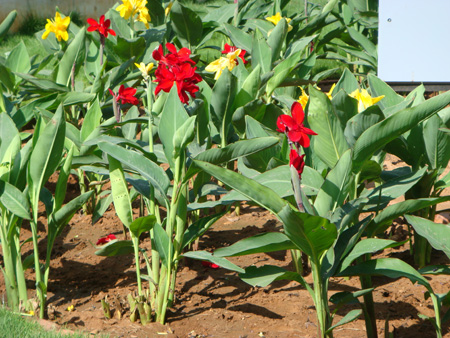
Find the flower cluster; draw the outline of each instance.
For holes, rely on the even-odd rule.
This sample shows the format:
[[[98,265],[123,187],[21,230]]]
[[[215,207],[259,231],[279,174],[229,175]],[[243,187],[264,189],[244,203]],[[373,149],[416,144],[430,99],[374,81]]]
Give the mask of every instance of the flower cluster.
[[[148,0],[122,0],[123,4],[119,5],[116,9],[124,19],[128,20],[130,17],[134,18],[135,14],[137,17],[136,21],[140,21],[140,22],[144,23],[147,29],[149,28],[149,24],[148,24],[151,20],[148,10],[146,6]]]
[[[58,41],[62,40],[67,41],[68,39],[68,34],[67,30],[70,23],[70,17],[68,17],[62,18],[60,13],[56,12],[54,20],[48,19],[47,18],[47,23],[45,27],[45,31],[42,36],[42,39],[47,39],[50,33],[54,33]]]
[[[98,31],[101,37],[106,38],[107,38],[110,33],[112,36],[116,36],[116,35],[115,31],[109,28],[111,23],[110,19],[105,20],[105,16],[103,15],[101,16],[100,17],[99,22],[91,18],[87,18],[87,23],[91,26],[87,28],[87,32],[91,32]]]
[[[222,54],[226,54],[226,57],[221,57],[208,65],[205,70],[209,72],[216,72],[214,79],[217,80],[221,75],[224,69],[228,68],[230,72],[239,62],[239,57],[245,65],[248,62],[244,58],[246,51],[237,48],[237,47],[226,44],[223,52],[222,50]]]
[[[190,58],[191,51],[187,48],[181,48],[178,52],[172,43],[167,43],[166,46],[168,53],[164,56],[162,45],[153,52],[153,58],[159,62],[158,66],[155,72],[156,80],[153,81],[158,84],[155,90],[155,95],[157,95],[160,91],[169,92],[174,84],[176,83],[178,95],[182,103],[188,103],[189,99],[187,93],[189,93],[191,97],[195,97],[195,93],[200,89],[196,84],[203,80],[195,71],[197,68],[194,61]]]
[[[298,87],[301,89],[302,93],[298,100],[297,100],[301,105],[303,109],[306,109],[307,102],[309,101],[309,97],[306,93],[304,89],[302,87]],[[333,91],[336,85],[337,84],[333,84],[328,93],[326,93],[327,96],[331,101],[333,97],[332,96]],[[318,88],[317,86],[316,88],[320,90],[319,86]]]
[[[304,165],[304,155],[300,156],[299,153],[299,146],[306,148],[310,146],[310,140],[308,135],[317,135],[314,131],[304,126],[303,122],[305,115],[302,106],[299,102],[294,102],[291,108],[291,114],[292,116],[284,114],[279,116],[277,122],[278,131],[286,134],[290,142],[291,149],[290,154],[290,166],[293,166],[297,171],[300,177],[303,171]]]

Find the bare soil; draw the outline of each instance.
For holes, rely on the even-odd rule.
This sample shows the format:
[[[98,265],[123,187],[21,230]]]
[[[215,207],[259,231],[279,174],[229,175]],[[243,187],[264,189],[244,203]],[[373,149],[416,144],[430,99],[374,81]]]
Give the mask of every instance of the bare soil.
[[[279,281],[265,288],[254,288],[243,282],[234,272],[206,267],[199,261],[183,261],[177,275],[176,304],[169,311],[166,326],[154,323],[143,326],[139,322],[131,323],[127,310],[120,320],[116,309],[112,319],[106,319],[102,313],[101,300],[107,298],[114,310],[120,302],[126,311],[127,304],[126,296],[137,289],[134,260],[132,255],[108,258],[96,256],[93,244],[100,238],[112,233],[123,240],[122,225],[111,207],[95,225],[91,225],[91,216],[77,213],[57,240],[54,249],[48,290],[49,320],[71,330],[81,330],[92,334],[106,333],[113,337],[231,337],[242,338],[265,337],[270,338],[317,337],[317,325],[314,304],[307,291],[295,282]],[[397,280],[376,276],[374,296],[377,326],[380,338],[385,336],[385,327],[397,337],[436,337],[431,322],[420,318],[420,314],[434,316],[431,300],[424,298],[425,288],[403,278]],[[281,231],[282,225],[269,213],[258,207],[243,204],[239,217],[234,212],[223,217],[200,240],[198,249],[211,251],[256,234],[271,231]],[[242,267],[270,264],[292,269],[290,254],[285,252],[231,258],[233,262]],[[364,320],[362,318],[334,330],[334,337],[366,337]],[[339,291],[355,291],[360,289],[359,278],[331,278],[329,296]],[[396,257],[412,264],[408,243],[402,246],[385,251],[378,257]],[[447,292],[450,287],[450,278],[446,276],[434,276],[429,279],[434,290],[439,293]],[[396,240],[408,239],[406,228],[399,219],[388,232]],[[46,244],[45,218],[40,216],[41,249],[43,258]],[[432,264],[450,264],[448,258],[439,252],[433,252]],[[78,186],[73,178],[68,188],[69,197],[78,195]],[[357,307],[348,306],[336,313],[334,323],[338,322],[347,312]],[[4,279],[0,276],[0,296],[4,297]],[[150,248],[150,238],[143,238],[142,248]],[[34,274],[30,271],[28,277],[30,289],[34,284]],[[445,337],[450,337],[450,329],[447,324],[444,328]],[[31,232],[25,227],[24,238],[31,237]],[[447,222],[446,214],[438,216],[440,221]],[[29,244],[25,256],[33,251]],[[312,283],[311,275],[306,275],[306,281]],[[73,311],[67,310],[73,304]]]

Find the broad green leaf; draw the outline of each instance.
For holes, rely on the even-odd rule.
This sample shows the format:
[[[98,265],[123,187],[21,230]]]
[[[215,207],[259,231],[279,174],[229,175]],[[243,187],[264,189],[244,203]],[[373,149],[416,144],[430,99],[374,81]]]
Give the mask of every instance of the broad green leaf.
[[[111,194],[110,195],[110,190],[105,190],[101,195],[100,193],[100,197],[103,197],[96,203],[92,218],[92,225],[94,225],[103,215],[109,207],[113,201],[113,198]]]
[[[380,122],[374,125],[365,131],[355,143],[353,156],[354,164],[354,172],[358,171],[365,160],[369,159],[377,150],[381,149],[387,144],[399,136],[433,115],[450,103],[450,91],[430,99],[414,107],[403,110],[392,115]]]
[[[450,234],[450,227],[445,224],[435,223],[427,219],[409,215],[404,215],[409,224],[411,224],[416,232],[423,237],[426,238],[433,248],[442,251],[450,258],[450,249],[449,242]]]
[[[192,142],[195,136],[196,116],[191,116],[184,122],[182,126],[176,130],[173,140],[173,147],[174,151],[173,156],[176,159],[180,154],[186,148],[188,144]]]
[[[382,275],[391,278],[396,278],[405,277],[411,280],[412,283],[418,282],[421,285],[425,286],[429,292],[433,292],[429,283],[420,273],[407,263],[397,258],[380,258],[382,259],[369,260],[354,266],[350,266],[338,274],[338,276],[371,276]]]
[[[11,71],[15,73],[27,73],[31,70],[30,58],[26,46],[22,40],[17,46],[12,49],[6,61],[6,65],[9,69]],[[21,78],[16,75],[15,83],[17,83]]]
[[[94,102],[89,108],[84,118],[83,123],[81,127],[81,139],[84,143],[88,138],[99,125],[102,118],[103,117],[98,98],[94,101]]]
[[[0,178],[4,180],[9,181],[9,175],[13,168],[15,158],[17,154],[21,148],[21,142],[19,132],[16,127],[13,121],[7,113],[0,113]]]
[[[128,229],[133,221],[133,214],[129,192],[127,183],[125,179],[121,163],[116,159],[110,155],[108,155],[109,169],[109,173],[113,198],[114,205],[116,213],[123,224],[124,224]]]
[[[285,205],[279,213],[277,213],[278,218],[283,222],[285,232],[289,239],[296,245],[298,249],[306,253],[314,262],[319,263],[322,254],[332,246],[337,237],[337,230],[335,225],[331,223],[326,219],[318,216],[312,216],[308,214],[298,212],[292,209],[290,205]]]
[[[28,201],[25,195],[18,189],[12,185],[7,182],[0,180],[0,202],[4,207],[17,216],[23,219],[30,220],[30,209]]]
[[[341,270],[346,269],[352,262],[366,254],[371,254],[384,249],[395,247],[402,245],[405,242],[397,242],[392,240],[388,240],[375,238],[368,238],[357,242],[353,249],[341,263]]]
[[[345,68],[341,77],[337,83],[334,89],[333,93],[338,93],[342,90],[349,95],[356,90],[359,89],[359,84],[356,78],[351,71],[347,68]]]
[[[93,101],[96,97],[96,94],[87,93],[79,92],[72,91],[62,95],[61,97],[61,101],[65,107],[66,106],[77,105],[85,103],[89,103]]]
[[[133,245],[131,240],[124,240],[120,241],[118,240],[114,240],[106,244],[101,247],[96,247],[100,250],[98,250],[94,253],[99,256],[105,256],[109,257],[125,255],[132,254],[134,251]]]
[[[177,35],[180,40],[184,41],[189,44],[189,47],[197,45],[200,41],[202,37],[203,26],[201,18],[192,10],[182,5],[179,1],[175,1],[170,11],[171,25],[174,31]]]
[[[141,234],[150,230],[151,230],[156,222],[156,217],[153,215],[149,215],[147,216],[139,217],[131,223],[129,228],[136,238],[139,238]]]
[[[341,129],[345,129],[348,121],[358,113],[358,101],[350,96],[343,90],[337,92],[335,88],[332,93],[333,95],[332,104],[339,120],[341,125]]]
[[[226,35],[228,36],[236,47],[249,51],[252,50],[252,38],[247,34],[238,28],[232,25],[226,23],[223,25],[227,33]]]
[[[267,40],[267,43],[271,49],[271,63],[275,62],[280,56],[280,53],[288,32],[288,25],[286,19],[282,18],[273,29],[270,34]]]
[[[365,130],[384,119],[384,115],[378,106],[374,105],[369,107],[360,113],[357,114],[347,121],[345,128],[344,134],[348,143],[350,147],[353,147],[356,141]]]
[[[352,27],[348,27],[347,30],[351,38],[359,45],[371,56],[375,58],[377,58],[377,47],[365,36]]]
[[[184,123],[189,117],[182,104],[178,96],[177,90],[176,86],[173,86],[170,92],[166,102],[162,111],[158,129],[158,133],[161,141],[164,147],[164,152],[169,163],[173,169],[175,164],[173,156],[173,140],[176,132]]]
[[[45,92],[52,92],[50,93],[59,92],[66,92],[69,90],[67,87],[50,80],[38,78],[28,74],[22,73],[16,73],[16,75],[31,83],[37,87]]]
[[[252,237],[241,240],[229,246],[218,249],[214,251],[214,256],[221,257],[229,257],[247,255],[257,253],[263,253],[283,250],[296,249],[296,247],[283,233],[269,232],[270,233],[259,234]]]
[[[10,28],[13,24],[17,16],[17,10],[14,10],[10,12],[2,22],[0,25],[0,42],[5,37],[8,32]]]
[[[172,256],[174,251],[173,249],[173,245],[169,237],[166,232],[159,223],[155,223],[153,228],[154,230],[154,235],[152,238],[152,249],[154,248],[159,254],[163,265],[168,266],[172,263]]]
[[[251,61],[253,70],[259,66],[262,70],[262,74],[267,74],[272,68],[272,63],[271,59],[272,51],[268,44],[266,40],[262,35],[259,30],[256,30],[255,36],[253,37],[251,45],[251,53],[252,57]]]
[[[212,225],[224,215],[228,211],[225,211],[220,213],[211,215],[204,217],[202,217],[197,221],[190,225],[184,233],[181,248],[185,248],[186,247],[198,238],[202,236]]]
[[[65,131],[65,116],[61,105],[59,106],[54,116],[47,124],[43,130],[39,135],[37,139],[30,158],[28,170],[29,180],[28,182],[31,186],[30,190],[32,205],[34,216],[37,220],[38,204],[38,198],[41,188],[55,171],[60,163],[64,147]]]
[[[395,106],[401,103],[405,100],[402,96],[398,95],[392,88],[373,74],[368,74],[368,81],[372,97],[376,97],[384,95],[385,96],[378,104],[383,110],[387,108]]]
[[[213,88],[211,100],[211,118],[213,122],[220,134],[223,145],[227,143],[227,139],[231,125],[232,116],[234,112],[233,105],[237,91],[237,78],[226,68],[216,82]]]
[[[15,75],[8,68],[1,64],[0,65],[0,80],[3,85],[10,91],[13,92],[14,90],[16,80],[15,79]],[[0,100],[1,101],[0,112],[2,112],[6,111],[5,104],[3,95],[2,93]]]
[[[56,83],[61,85],[68,86],[70,79],[72,71],[73,66],[77,59],[80,53],[82,53],[85,47],[85,38],[86,30],[81,28],[69,45],[62,58],[59,63],[57,75],[56,79]]]
[[[243,271],[245,270],[227,260],[226,258],[220,257],[216,257],[210,253],[205,251],[189,251],[191,252],[184,253],[183,256],[184,257],[210,262],[216,264],[221,267],[229,270],[241,273],[245,272]]]
[[[266,93],[269,98],[275,89],[285,80],[298,63],[300,60],[301,52],[296,52],[298,53],[293,54],[278,64],[273,70],[274,74],[267,83],[266,88]]]
[[[315,199],[314,206],[318,214],[323,217],[329,218],[334,211],[339,207],[342,206],[348,195],[353,175],[351,170],[352,166],[351,150],[349,149],[344,153],[335,166],[328,174]]]
[[[245,105],[254,100],[255,96],[256,97],[261,84],[261,75],[262,69],[260,65],[257,65],[245,80],[243,84],[237,95],[236,99],[234,103],[237,108]],[[233,118],[234,121],[234,115]]]
[[[424,122],[423,129],[423,139],[428,160],[432,169],[439,169],[447,166],[449,162],[450,158],[450,135],[443,132],[438,128],[443,128],[446,126],[438,115],[434,115],[426,121]]]
[[[407,213],[412,213],[425,208],[445,202],[450,200],[450,196],[446,196],[444,197],[430,198],[414,199],[410,199],[396,203],[387,207],[378,213],[373,222],[380,225],[387,222],[389,223],[398,217],[403,215]]]
[[[375,288],[367,288],[369,289],[365,289],[353,292],[345,291],[334,293],[329,299],[330,302],[338,306],[353,304],[356,304],[360,302],[357,298],[365,295],[372,292]]]
[[[129,60],[133,58],[138,59],[142,56],[145,50],[146,42],[142,36],[134,38],[124,38],[120,36],[117,39],[117,45],[114,46],[114,52],[121,60],[125,61]]]
[[[240,278],[245,282],[253,286],[265,287],[277,280],[292,280],[296,281],[306,288],[310,294],[310,295],[314,297],[314,292],[311,288],[306,282],[301,275],[295,272],[286,270],[283,268],[276,266],[269,265],[265,265],[260,267],[251,266],[245,269],[245,273],[240,273]]]
[[[158,26],[164,24],[165,17],[165,11],[162,5],[162,4],[163,3],[158,0],[148,0],[149,16],[150,14],[152,25],[154,26]]]
[[[198,167],[239,192],[260,205],[276,214],[281,211],[286,204],[286,202],[279,197],[270,189],[262,185],[235,172],[209,163],[197,160],[193,161]]]
[[[75,213],[91,198],[94,192],[95,191],[91,190],[78,196],[63,206],[58,210],[53,213],[49,222],[49,235],[56,237],[61,234],[63,229],[69,222],[72,218]]]
[[[339,322],[328,329],[325,333],[326,334],[331,332],[336,328],[340,326],[344,325],[357,319],[362,314],[362,310],[360,309],[354,309],[356,310],[352,310],[345,315]]]
[[[308,115],[307,120],[312,130],[318,134],[311,136],[312,142],[312,148],[318,157],[332,169],[344,153],[349,147],[347,143],[339,120],[330,101],[325,94],[311,86],[309,86],[309,92],[310,96],[309,101]]]

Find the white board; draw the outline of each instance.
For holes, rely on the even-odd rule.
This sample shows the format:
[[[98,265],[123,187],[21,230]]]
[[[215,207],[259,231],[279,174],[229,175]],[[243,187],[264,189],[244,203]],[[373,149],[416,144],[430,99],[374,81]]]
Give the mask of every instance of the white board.
[[[450,82],[450,0],[379,0],[379,27],[378,50],[378,77],[387,82]]]

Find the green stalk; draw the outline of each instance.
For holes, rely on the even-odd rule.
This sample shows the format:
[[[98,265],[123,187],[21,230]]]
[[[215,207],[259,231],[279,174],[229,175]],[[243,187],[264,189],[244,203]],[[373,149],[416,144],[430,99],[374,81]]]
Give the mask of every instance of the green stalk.
[[[363,308],[365,322],[367,335],[368,338],[374,338],[378,337],[377,332],[376,320],[374,307],[373,294],[369,293],[363,296],[364,301]],[[372,288],[372,280],[370,276],[360,276],[360,281],[362,289]]]
[[[326,333],[327,330],[330,326],[331,322],[329,314],[327,288],[324,284],[322,278],[320,274],[321,267],[320,262],[315,262],[311,259],[311,266],[313,274],[313,278],[314,292],[315,297],[314,301],[315,305],[319,324],[318,329],[318,337],[326,338],[324,337],[333,338],[332,332]]]
[[[432,300],[435,314],[435,325],[437,338],[442,338],[441,318],[440,311],[440,305],[439,301],[434,293],[430,292],[430,296]]]
[[[37,238],[38,238],[37,229],[37,214],[34,215],[34,220],[30,221],[30,225],[32,232],[32,238],[34,255],[35,273],[36,285],[37,293],[40,303],[40,318],[43,319],[45,314],[46,298],[46,293],[44,289],[43,291],[39,285],[43,282],[42,277],[40,266],[39,257],[38,243]]]
[[[140,269],[140,265],[139,248],[139,238],[137,238],[130,230],[130,234],[133,245],[135,258],[136,264],[136,272],[138,287],[138,292],[139,296],[143,296],[142,285]]]

